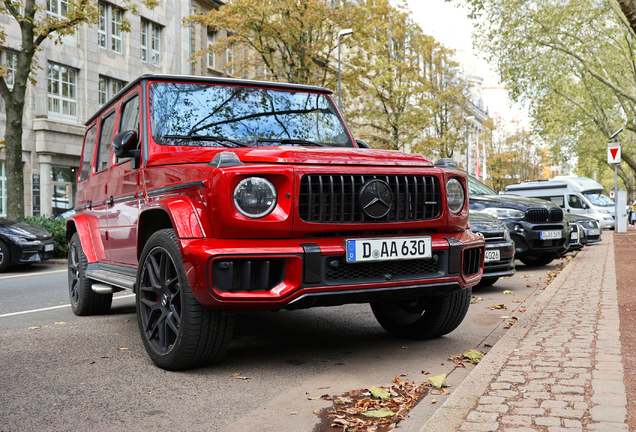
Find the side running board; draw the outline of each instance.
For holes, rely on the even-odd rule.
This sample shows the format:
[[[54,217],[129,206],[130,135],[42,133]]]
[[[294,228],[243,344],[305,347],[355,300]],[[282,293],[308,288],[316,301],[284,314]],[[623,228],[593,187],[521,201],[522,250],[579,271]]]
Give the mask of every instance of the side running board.
[[[101,283],[112,286],[114,287],[113,291],[119,291],[123,289],[135,290],[136,278],[130,275],[120,273],[99,268],[97,269],[89,269],[85,272],[88,278]],[[104,293],[104,287],[100,284],[96,284],[98,290],[92,289],[95,291]]]

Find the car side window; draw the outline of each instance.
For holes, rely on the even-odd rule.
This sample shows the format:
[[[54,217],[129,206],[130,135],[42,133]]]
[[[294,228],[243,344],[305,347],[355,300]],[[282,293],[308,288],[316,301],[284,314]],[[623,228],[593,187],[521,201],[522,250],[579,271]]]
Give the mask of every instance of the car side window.
[[[136,131],[139,138],[139,132],[140,128],[139,121],[140,116],[139,109],[139,96],[137,95],[129,99],[123,104],[119,126],[119,133],[127,131]],[[130,158],[117,158],[116,163],[119,164],[130,160]]]
[[[135,95],[134,97],[125,102],[121,111],[122,112],[121,117],[119,132],[130,131],[136,131],[139,136],[139,96]]]
[[[84,181],[89,177],[90,173],[91,162],[94,155],[95,142],[96,132],[96,126],[94,125],[86,132],[85,136],[84,147],[82,157],[81,168],[80,181]]]
[[[96,172],[103,172],[108,166],[108,158],[110,154],[115,116],[114,111],[102,120],[98,148],[97,158],[95,162]]]
[[[582,203],[578,196],[574,195],[569,195],[568,198],[568,202],[571,208],[573,208],[582,209],[583,207]]]

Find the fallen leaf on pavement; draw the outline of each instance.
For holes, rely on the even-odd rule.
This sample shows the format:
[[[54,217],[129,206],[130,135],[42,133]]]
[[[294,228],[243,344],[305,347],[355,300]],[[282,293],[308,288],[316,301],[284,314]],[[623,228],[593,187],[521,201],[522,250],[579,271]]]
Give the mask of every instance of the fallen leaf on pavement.
[[[436,399],[431,399],[430,403],[433,404],[435,404],[437,402]]]
[[[369,390],[374,397],[381,399],[389,399],[391,394],[387,391],[383,389],[379,388],[375,386],[372,386]]]
[[[482,352],[474,349],[471,349],[463,353],[463,356],[469,359],[472,363],[476,364],[480,362],[480,361],[485,355],[486,354]]]
[[[385,408],[382,408],[378,410],[370,410],[362,413],[362,415],[369,417],[380,418],[389,418],[394,416],[396,414],[391,411]]]
[[[526,308],[521,307],[519,309],[518,307],[518,311],[521,313],[524,313],[526,310]]]
[[[514,294],[514,292],[510,290],[507,290],[503,291],[503,294]]]
[[[35,326],[31,327],[28,327],[28,329],[39,329],[42,327],[40,326]]]
[[[53,324],[58,325],[64,325],[67,323],[65,322],[56,322]]]
[[[233,373],[229,376],[232,377],[236,377],[242,374],[240,373]]]
[[[431,373],[428,371],[422,370],[421,373],[427,375]]]
[[[446,382],[446,373],[432,377],[428,380],[432,385],[438,389],[442,388],[443,387],[448,387],[447,383]]]
[[[116,349],[118,350],[129,350],[129,348],[120,347],[118,348]]]
[[[491,306],[487,308],[491,310],[502,309],[506,309],[508,308],[504,305],[506,304],[496,304]]]

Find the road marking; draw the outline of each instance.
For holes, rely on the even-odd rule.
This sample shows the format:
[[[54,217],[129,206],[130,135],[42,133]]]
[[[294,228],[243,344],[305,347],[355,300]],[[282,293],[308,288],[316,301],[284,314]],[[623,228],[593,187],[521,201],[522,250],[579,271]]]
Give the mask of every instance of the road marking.
[[[31,277],[43,275],[55,274],[60,273],[65,273],[69,270],[65,269],[63,270],[59,270],[47,272],[35,273],[26,274],[22,275],[18,275],[6,276],[0,277],[0,281],[7,279],[9,279],[21,277]]]
[[[58,309],[69,307],[72,305],[70,304],[66,304],[64,305],[56,306],[38,309],[18,312],[11,313],[0,315],[0,318],[19,315],[33,313]],[[113,300],[134,297],[136,294],[129,294],[125,295],[113,297]]]

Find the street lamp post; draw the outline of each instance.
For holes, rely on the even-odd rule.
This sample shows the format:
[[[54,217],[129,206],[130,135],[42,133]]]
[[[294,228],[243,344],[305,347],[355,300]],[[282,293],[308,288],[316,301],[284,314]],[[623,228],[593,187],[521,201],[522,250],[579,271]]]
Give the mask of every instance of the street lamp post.
[[[338,59],[338,108],[341,109],[341,37],[354,33],[353,29],[347,29],[339,30],[337,39]]]
[[[469,121],[472,121],[476,118],[473,116],[467,116],[469,117],[465,117],[466,127],[465,140],[466,138],[466,172],[469,176],[470,174],[470,152],[469,131]]]

